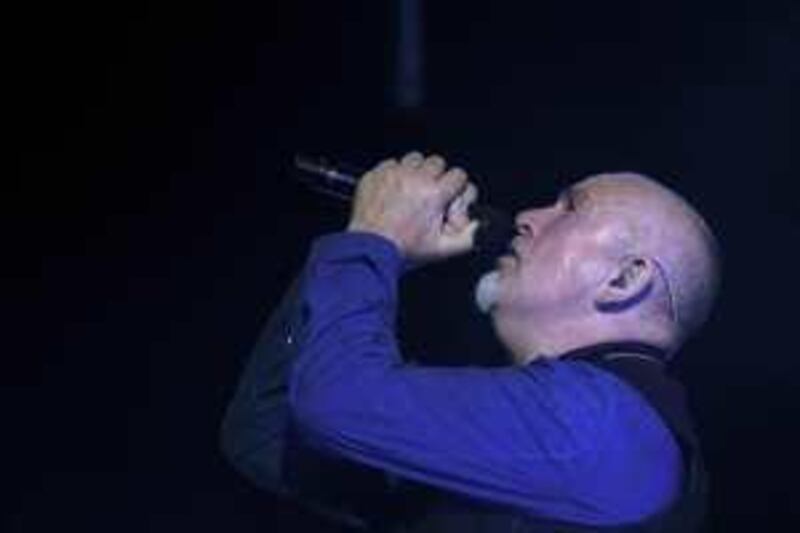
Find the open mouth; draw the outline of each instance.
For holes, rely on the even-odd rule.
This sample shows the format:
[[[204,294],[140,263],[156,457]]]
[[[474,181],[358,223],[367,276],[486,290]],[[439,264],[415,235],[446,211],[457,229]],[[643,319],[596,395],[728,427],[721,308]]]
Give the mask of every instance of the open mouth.
[[[512,265],[521,262],[521,257],[519,253],[519,243],[516,238],[508,242],[505,250],[502,255],[498,259],[498,267],[505,265]]]

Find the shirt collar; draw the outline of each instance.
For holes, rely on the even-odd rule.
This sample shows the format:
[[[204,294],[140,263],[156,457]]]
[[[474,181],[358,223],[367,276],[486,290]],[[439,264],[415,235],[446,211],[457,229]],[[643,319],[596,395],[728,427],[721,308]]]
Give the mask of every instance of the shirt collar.
[[[668,351],[650,344],[638,341],[619,341],[615,342],[601,343],[585,346],[565,352],[557,359],[575,360],[573,359],[597,358],[607,360],[617,358],[612,356],[624,357],[626,355],[633,355],[637,356],[641,359],[656,362],[664,365],[668,360]]]

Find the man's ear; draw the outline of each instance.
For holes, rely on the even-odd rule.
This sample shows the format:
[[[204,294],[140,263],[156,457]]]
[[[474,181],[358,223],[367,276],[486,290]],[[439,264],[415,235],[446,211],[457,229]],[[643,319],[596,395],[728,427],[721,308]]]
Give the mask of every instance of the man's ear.
[[[606,311],[622,311],[630,308],[644,300],[653,287],[657,272],[655,263],[649,258],[641,256],[630,256],[621,260],[610,276],[605,280],[596,297],[595,302],[597,308]]]

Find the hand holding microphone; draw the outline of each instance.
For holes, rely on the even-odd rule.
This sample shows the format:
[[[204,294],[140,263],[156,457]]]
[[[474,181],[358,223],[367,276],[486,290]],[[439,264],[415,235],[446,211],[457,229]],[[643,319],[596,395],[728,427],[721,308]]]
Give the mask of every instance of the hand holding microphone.
[[[469,218],[469,207],[478,197],[477,187],[468,181],[468,177],[462,169],[455,167],[447,169],[446,163],[441,157],[434,155],[427,158],[417,152],[412,152],[403,157],[399,162],[393,159],[386,160],[368,172],[360,179],[356,191],[348,230],[375,233],[392,241],[410,261],[420,263],[443,259],[467,252],[473,248],[479,221]]]
[[[505,253],[514,231],[514,225],[511,217],[504,212],[477,202],[477,186],[468,182],[447,205],[447,210],[441,210],[443,243],[444,249],[452,251],[451,255],[472,249],[489,258]],[[326,196],[345,202],[352,200],[362,175],[366,178],[376,172],[381,165],[367,173],[354,167],[340,164],[332,164],[324,159],[296,155],[294,160],[295,178],[313,190]],[[405,172],[402,167],[415,167],[424,174],[431,169],[422,165],[427,161],[433,166],[435,177],[443,177],[445,173],[445,161],[439,157],[425,158],[420,154],[409,154],[399,162],[393,161],[399,172]],[[381,186],[380,201],[388,205],[398,200],[400,192],[393,189],[400,184]],[[370,207],[368,215],[373,222],[375,217],[382,218],[375,211],[387,211],[378,203]],[[478,222],[477,229],[469,226],[469,222]],[[389,167],[392,160],[385,162]],[[377,196],[370,204],[377,200]]]

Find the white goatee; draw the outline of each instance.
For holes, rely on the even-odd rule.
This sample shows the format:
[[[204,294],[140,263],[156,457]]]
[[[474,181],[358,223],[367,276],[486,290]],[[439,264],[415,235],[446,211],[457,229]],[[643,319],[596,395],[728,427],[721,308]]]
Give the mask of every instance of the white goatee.
[[[490,313],[497,302],[499,294],[499,274],[495,269],[481,276],[475,287],[474,294],[475,304],[482,313]]]

